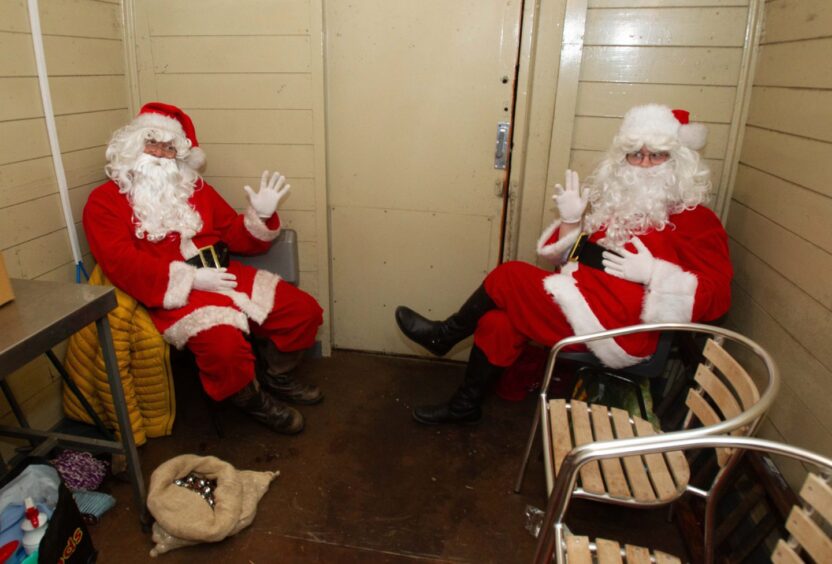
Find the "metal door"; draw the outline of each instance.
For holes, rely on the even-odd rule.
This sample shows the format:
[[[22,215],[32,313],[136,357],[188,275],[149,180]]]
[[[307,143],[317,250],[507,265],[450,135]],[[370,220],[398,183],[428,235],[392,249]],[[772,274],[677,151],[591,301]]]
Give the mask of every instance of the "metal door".
[[[522,0],[485,1],[481,0],[334,0],[326,2],[326,36],[328,176],[331,234],[333,347],[404,354],[425,354],[401,336],[393,320],[396,306],[403,303],[431,316],[445,318],[481,283],[485,274],[499,262],[506,169],[495,167],[499,123],[510,122],[522,10]]]

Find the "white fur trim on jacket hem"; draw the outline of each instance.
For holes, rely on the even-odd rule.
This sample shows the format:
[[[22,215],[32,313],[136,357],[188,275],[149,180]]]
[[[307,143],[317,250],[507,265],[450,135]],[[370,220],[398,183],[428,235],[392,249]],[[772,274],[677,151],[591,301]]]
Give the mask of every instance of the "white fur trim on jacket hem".
[[[178,261],[174,261],[169,264],[168,281],[168,285],[163,298],[163,309],[174,309],[186,305],[188,297],[192,288],[196,272],[196,268],[183,262]]]
[[[577,287],[574,280],[571,276],[563,274],[554,274],[544,279],[544,287],[561,309],[576,335],[583,335],[605,330]],[[585,343],[591,352],[600,359],[603,364],[611,368],[621,368],[637,364],[648,358],[630,355],[613,339],[604,339]]]
[[[280,233],[281,229],[272,230],[268,228],[262,218],[260,218],[252,207],[248,207],[244,215],[244,225],[252,236],[259,240],[269,242],[277,238]]]
[[[248,321],[245,314],[230,307],[218,306],[207,306],[194,311],[180,319],[166,330],[163,338],[178,349],[182,349],[190,338],[203,331],[221,325],[228,325],[239,329],[245,333],[249,332]]]
[[[272,311],[274,304],[274,298],[277,285],[281,279],[278,275],[264,270],[258,270],[254,278],[252,292],[250,297],[243,293],[238,291],[226,292],[238,308],[249,318],[261,325],[268,314]]]
[[[694,274],[684,271],[677,265],[657,258],[650,281],[646,288],[641,317],[645,323],[672,322],[678,322],[683,323],[691,321],[696,290],[698,285],[698,280]]]
[[[542,234],[537,243],[537,253],[538,255],[551,261],[555,264],[560,264],[564,263],[566,259],[566,255],[571,249],[580,233],[579,229],[574,230],[554,243],[546,245],[547,241],[552,235],[561,225],[561,220],[555,220]]]

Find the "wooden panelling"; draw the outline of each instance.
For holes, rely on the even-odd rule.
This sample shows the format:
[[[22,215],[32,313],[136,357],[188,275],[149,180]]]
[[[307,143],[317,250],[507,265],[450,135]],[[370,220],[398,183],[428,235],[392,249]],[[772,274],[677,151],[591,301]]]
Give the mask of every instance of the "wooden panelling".
[[[146,1],[151,32],[153,36],[252,35],[305,35],[309,33],[310,15],[309,1],[304,0],[236,0],[232,3],[225,0],[178,0],[174,2],[163,0]]]
[[[827,0],[769,0],[766,5],[766,23],[763,44],[832,36],[832,4]]]
[[[113,132],[127,122],[129,117],[125,109],[66,115],[57,117],[56,121],[61,151],[66,152],[95,147],[101,147],[103,151]]]
[[[598,10],[592,9],[587,11],[586,32],[584,39],[585,45],[627,45],[743,47],[747,9],[743,7],[729,8],[700,7],[702,8],[652,9],[647,8],[614,10],[604,9]]]
[[[832,50],[832,38],[826,38],[795,42],[764,45],[760,47],[755,81],[755,85],[815,88],[821,88],[828,89],[832,88],[832,67],[829,63],[829,54]]]
[[[4,247],[10,247],[52,232],[65,224],[62,214],[59,197],[56,193],[36,200],[31,200],[21,204],[0,209],[0,239]]]
[[[307,74],[237,74],[217,75],[213,74],[161,75],[156,76],[156,87],[159,99],[175,100],[184,107],[195,109],[231,108],[246,109],[310,109],[312,105],[311,77]]]
[[[204,180],[216,188],[222,190],[223,196],[230,205],[240,211],[246,210],[248,203],[246,195],[242,187],[248,185],[256,189],[260,186],[260,176],[254,177],[250,176],[242,177],[219,177],[205,175]],[[315,209],[315,184],[313,179],[309,178],[288,177],[287,179],[291,187],[290,195],[280,204],[279,213],[289,210],[305,210],[310,211]],[[282,172],[279,163],[274,163],[274,170]],[[221,154],[215,158],[222,158]]]
[[[120,75],[124,73],[124,55],[120,41],[105,39],[96,39],[69,37],[45,36],[43,40],[46,59],[50,77],[55,76],[82,75]]]
[[[613,118],[576,117],[572,145],[574,149],[587,150],[605,151],[620,127],[621,120]],[[728,124],[708,124],[708,140],[707,144],[701,153],[705,158],[721,158],[725,153],[729,128]]]
[[[832,253],[832,231],[829,227],[829,218],[832,218],[832,199],[761,171],[742,164],[738,168],[738,175],[733,197],[737,202],[763,216],[770,218],[777,224],[812,243],[828,253]]]
[[[748,124],[758,127],[802,136],[832,143],[832,91],[771,87],[754,87],[748,118]]]
[[[94,111],[121,109],[126,110],[127,87],[126,78],[122,75],[115,75],[111,76],[76,76],[50,77],[50,84],[54,110],[57,115]]]
[[[0,121],[16,119],[28,119],[43,116],[40,94],[37,79],[33,77],[5,77],[0,80]]]
[[[284,144],[311,144],[313,139],[312,110],[247,110],[237,109],[235,110],[193,110],[190,114],[195,124],[199,124],[198,135],[199,143]]]
[[[39,157],[50,154],[49,145],[46,129],[45,121],[41,118],[4,122],[0,122],[0,164],[6,164]]]
[[[121,39],[120,8],[116,5],[87,0],[49,0],[39,2],[41,26],[44,36],[55,35],[109,39]],[[83,17],[78,16],[83,10]]]
[[[730,123],[736,88],[723,86],[699,86],[594,82],[583,82],[579,85],[576,115],[581,116],[612,117],[622,117],[627,110],[634,106],[654,102],[666,104],[674,108],[681,108],[690,112],[692,120],[716,123]]]
[[[0,165],[0,208],[43,196],[57,191],[57,186],[54,174],[51,158],[45,157],[40,159],[25,161],[7,165]]]
[[[19,34],[0,32],[0,53],[4,53],[0,60],[0,76],[4,77],[27,76],[36,76],[36,68],[33,51],[31,35],[27,34]]]
[[[68,192],[72,214],[75,221],[80,223],[82,216],[84,207],[91,191],[102,182],[94,182],[71,189]],[[83,228],[79,223],[79,230]]]
[[[153,39],[153,70],[159,74],[182,73],[251,73],[274,72],[310,72],[310,47],[309,38],[304,36],[259,36],[255,37],[159,37]]]
[[[729,226],[731,236],[746,249],[800,288],[826,308],[832,310],[832,286],[828,282],[832,274],[832,254],[824,251],[810,242],[795,235],[763,216],[747,208],[739,202],[735,202],[730,209]]]
[[[27,4],[26,0],[6,0],[0,3],[0,32],[7,31],[19,33],[25,33],[29,32],[29,22]]]
[[[584,48],[580,80],[589,81],[655,83],[699,85],[717,85],[734,86],[737,81],[742,50],[731,48],[657,47],[629,47],[592,46]]]
[[[4,255],[9,276],[15,278],[33,279],[60,266],[72,261],[72,254],[66,229],[59,229],[41,237],[24,243],[17,246],[4,249]]]
[[[289,178],[294,177],[314,177],[314,158],[312,146],[280,145],[245,145],[223,144],[205,144],[204,148],[209,157],[205,174],[212,176],[249,176],[253,173],[262,172],[264,166],[273,166]],[[216,154],[216,158],[210,156]]]
[[[310,211],[299,211],[285,210],[280,214],[282,225],[286,228],[293,229],[297,231],[299,243],[304,242],[315,242],[315,213]]]
[[[832,333],[832,313],[794,284],[789,278],[785,278],[740,245],[732,244],[731,249],[736,285],[742,287],[756,303],[761,304],[767,314],[773,317],[804,349],[803,354],[814,355],[823,365],[832,366],[832,350],[829,346],[828,336]],[[778,357],[778,362],[785,371],[789,366]],[[754,327],[740,326],[742,331],[750,331]],[[821,277],[829,274],[815,271],[817,276]],[[807,264],[807,270],[814,270],[814,265]],[[732,226],[729,220],[729,233]]]
[[[740,162],[767,172],[828,196],[832,196],[832,185],[829,181],[832,176],[832,144],[819,142],[808,139],[761,129],[750,125],[746,130]]]
[[[793,334],[766,311],[765,304],[749,294],[739,281],[734,286],[731,322],[741,328],[742,333],[757,342],[773,355],[780,369],[782,381],[781,391],[770,413],[778,415],[772,421],[782,435],[781,440],[803,447],[817,450],[828,455],[832,452],[832,415],[828,407],[828,391],[832,385],[832,372],[804,348]],[[796,408],[795,414],[790,414],[791,408]]]
[[[720,6],[744,6],[748,5],[748,0],[588,0],[588,8],[621,8],[644,7],[692,7],[703,6],[707,7]]]
[[[71,188],[96,181],[101,181],[105,180],[104,167],[106,163],[105,154],[105,147],[101,146],[76,151],[64,152],[63,157],[64,168],[66,173],[68,186]]]

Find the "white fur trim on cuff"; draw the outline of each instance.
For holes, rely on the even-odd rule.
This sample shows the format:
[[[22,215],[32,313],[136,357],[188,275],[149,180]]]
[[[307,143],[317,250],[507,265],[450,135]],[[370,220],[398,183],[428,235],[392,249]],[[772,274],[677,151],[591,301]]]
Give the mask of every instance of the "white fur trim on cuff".
[[[268,242],[272,241],[277,238],[280,233],[281,229],[272,230],[268,228],[262,218],[260,218],[252,207],[248,207],[244,215],[244,225],[251,235],[257,239]]]
[[[577,287],[573,278],[563,274],[554,274],[544,278],[544,287],[561,309],[576,335],[583,335],[605,330]],[[643,361],[647,357],[639,357],[628,354],[614,339],[604,339],[585,343],[591,352],[600,359],[603,364],[611,368],[621,368],[634,365]]]
[[[650,281],[647,286],[641,315],[642,320],[646,323],[673,322],[691,322],[695,295],[698,284],[698,280],[694,274],[684,271],[677,265],[657,258]]]
[[[188,297],[192,288],[196,272],[196,268],[183,262],[178,261],[174,261],[169,264],[168,281],[168,285],[163,300],[163,309],[175,309],[186,305]]]
[[[228,325],[239,329],[245,333],[249,332],[248,321],[245,315],[231,307],[217,306],[207,306],[198,309],[180,319],[166,330],[163,338],[178,349],[182,349],[190,338],[203,331],[221,325]]]
[[[560,264],[564,263],[566,259],[566,255],[571,249],[580,233],[580,229],[574,230],[554,243],[546,245],[546,243],[555,231],[560,228],[561,220],[555,220],[542,234],[537,243],[537,253],[538,255],[551,261],[555,264]]]
[[[268,271],[258,270],[255,276],[251,297],[239,291],[232,291],[226,293],[233,301],[236,306],[249,318],[261,325],[268,314],[272,311],[274,304],[274,298],[276,287],[281,278],[277,275]]]

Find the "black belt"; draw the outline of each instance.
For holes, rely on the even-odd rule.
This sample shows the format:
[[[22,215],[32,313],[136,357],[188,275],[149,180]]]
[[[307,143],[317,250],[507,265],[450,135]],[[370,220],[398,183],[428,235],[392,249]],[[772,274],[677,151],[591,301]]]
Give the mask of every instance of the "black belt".
[[[606,251],[614,252],[590,241],[587,233],[581,232],[575,242],[567,258],[567,262],[578,262],[593,268],[604,270],[602,253]]]
[[[186,260],[186,263],[199,268],[205,267],[218,268],[223,268],[228,267],[229,261],[228,245],[220,241],[216,244],[207,246],[199,249],[197,255]]]

